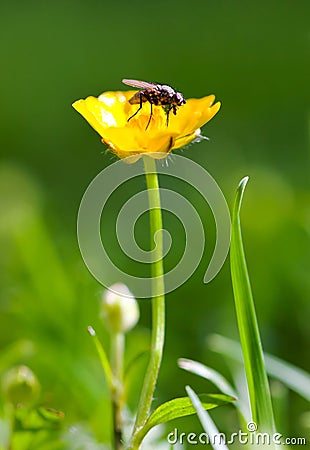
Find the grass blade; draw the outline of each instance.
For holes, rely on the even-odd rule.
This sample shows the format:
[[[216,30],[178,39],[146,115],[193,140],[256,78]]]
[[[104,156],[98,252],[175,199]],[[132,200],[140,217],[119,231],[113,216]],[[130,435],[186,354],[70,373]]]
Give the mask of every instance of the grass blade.
[[[299,368],[266,353],[265,360],[267,373],[269,373],[272,377],[276,378],[288,387],[296,392],[310,402],[310,374]]]
[[[191,400],[192,403],[196,411],[200,421],[204,429],[208,436],[208,439],[210,444],[214,450],[228,450],[228,447],[222,442],[224,437],[224,443],[225,441],[225,437],[219,432],[216,426],[207,412],[203,407],[197,394],[188,386],[186,386],[186,391]]]
[[[272,355],[264,353],[266,372],[272,377],[282,382],[286,386],[310,402],[310,374],[303,370],[295,366]],[[242,355],[240,347],[238,343],[221,335],[213,335],[208,338],[209,347],[214,351],[241,363],[242,361]]]
[[[247,417],[249,420],[248,406],[248,402],[246,403],[242,400],[235,389],[231,385],[220,373],[213,369],[207,366],[196,361],[190,360],[191,359],[179,358],[178,363],[179,367],[187,371],[197,375],[209,381],[215,385],[223,394],[227,394],[237,399],[234,405],[237,409],[240,415],[240,419],[245,423]]]
[[[259,331],[245,257],[243,246],[240,222],[240,212],[242,200],[248,177],[245,177],[240,183],[238,187],[233,210],[232,221],[232,232],[230,256],[232,281],[240,339],[248,385],[251,407],[252,417],[258,426],[260,430],[272,432],[274,429],[274,420],[269,386],[265,368],[262,348]]]
[[[237,394],[233,388],[225,378],[219,373],[213,369],[200,363],[196,361],[190,360],[191,359],[179,358],[178,363],[179,367],[187,371],[202,377],[213,383],[222,393],[229,395],[233,397],[237,398]]]

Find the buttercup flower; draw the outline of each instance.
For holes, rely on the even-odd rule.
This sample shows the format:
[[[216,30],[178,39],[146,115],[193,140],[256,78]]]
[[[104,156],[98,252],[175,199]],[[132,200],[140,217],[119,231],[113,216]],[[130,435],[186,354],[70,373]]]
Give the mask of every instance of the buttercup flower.
[[[189,143],[200,136],[200,127],[209,121],[220,109],[220,101],[214,104],[215,96],[211,95],[198,99],[186,99],[186,104],[179,107],[176,115],[170,113],[168,127],[165,110],[161,107],[153,105],[153,113],[150,124],[146,130],[150,115],[150,102],[143,103],[141,110],[128,123],[128,119],[136,112],[139,105],[130,105],[129,100],[137,91],[128,91],[105,92],[97,98],[92,96],[74,102],[72,106],[77,110],[100,135],[104,143],[120,158],[132,157],[126,161],[132,163],[136,161],[145,153],[150,153],[153,158],[163,158],[172,150],[180,148]]]

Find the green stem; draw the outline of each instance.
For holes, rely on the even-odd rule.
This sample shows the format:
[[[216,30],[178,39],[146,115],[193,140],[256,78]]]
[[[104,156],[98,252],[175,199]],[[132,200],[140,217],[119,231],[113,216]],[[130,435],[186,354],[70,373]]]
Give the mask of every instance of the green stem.
[[[138,449],[140,444],[137,434],[146,422],[149,416],[163,353],[165,330],[165,307],[164,284],[163,251],[162,218],[158,179],[156,168],[156,160],[145,155],[143,159],[144,164],[148,195],[150,219],[150,227],[151,249],[154,245],[154,237],[156,233],[156,246],[154,250],[154,257],[151,270],[152,280],[152,333],[150,359],[145,376],[139,403],[137,415],[130,446],[130,449]]]
[[[111,338],[111,358],[111,362],[113,377],[113,389],[112,396],[113,408],[114,430],[114,434],[115,450],[123,450],[122,433],[123,426],[122,419],[123,395],[123,372],[124,350],[124,344],[125,342],[123,333],[112,333]]]

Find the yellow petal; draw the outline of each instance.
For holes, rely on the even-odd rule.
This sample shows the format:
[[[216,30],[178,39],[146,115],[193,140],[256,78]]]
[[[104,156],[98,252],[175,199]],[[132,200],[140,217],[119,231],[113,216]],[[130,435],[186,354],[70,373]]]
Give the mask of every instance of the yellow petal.
[[[98,104],[102,115],[103,110],[106,117],[112,116],[114,120],[114,125],[111,126],[117,126],[121,127],[126,125],[128,117],[130,117],[133,106],[129,103],[129,99],[137,92],[135,91],[126,91],[124,92],[120,91],[114,92],[106,92],[100,95],[98,98],[99,103]],[[136,111],[136,105],[134,105]]]
[[[177,135],[176,133],[172,133],[168,131],[158,132],[156,135],[149,135],[148,137],[141,135],[141,134],[137,136],[137,140],[142,151],[146,153],[158,153],[156,152],[164,153],[168,153],[172,148],[176,139]]]
[[[200,128],[206,123],[217,113],[220,108],[220,102],[217,102],[214,106],[213,104],[215,97],[214,95],[210,95],[200,99],[188,99],[186,104],[180,107],[179,108],[175,116],[171,114],[169,122],[169,127],[173,131],[178,131],[182,137],[183,136],[193,133],[196,130]]]
[[[187,145],[195,139],[200,136],[200,128],[193,133],[190,134],[176,139],[175,144],[174,142],[173,150],[176,149],[180,148],[186,145]]]
[[[137,142],[136,135],[130,128],[122,127],[121,128],[115,127],[111,127],[105,129],[102,136],[103,140],[107,145],[113,149],[117,149],[119,153],[122,152],[130,154],[132,152],[139,151],[139,146]]]
[[[121,158],[133,155],[145,153],[154,153],[158,152],[163,153],[167,153],[170,151],[174,144],[176,136],[166,131],[158,134],[148,136],[147,133],[136,133],[133,129],[124,127],[122,128],[111,127],[106,129],[102,140],[107,145]]]
[[[75,102],[74,102],[72,106],[80,113],[95,130],[96,131],[102,136],[103,133],[105,128],[103,124],[102,124],[88,107],[86,100],[79,100]]]

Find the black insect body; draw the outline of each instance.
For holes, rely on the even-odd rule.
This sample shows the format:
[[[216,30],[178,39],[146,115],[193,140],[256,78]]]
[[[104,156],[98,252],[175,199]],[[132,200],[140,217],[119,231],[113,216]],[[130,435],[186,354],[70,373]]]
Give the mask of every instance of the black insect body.
[[[169,123],[169,116],[171,109],[176,116],[177,107],[185,104],[186,102],[182,94],[176,91],[171,87],[167,85],[155,84],[147,82],[136,80],[123,79],[122,82],[127,85],[140,89],[129,101],[130,104],[139,104],[139,109],[127,120],[129,121],[140,111],[144,102],[148,101],[151,106],[151,110],[149,119],[146,128],[147,129],[151,121],[153,113],[153,105],[163,107],[166,113],[167,127]]]

